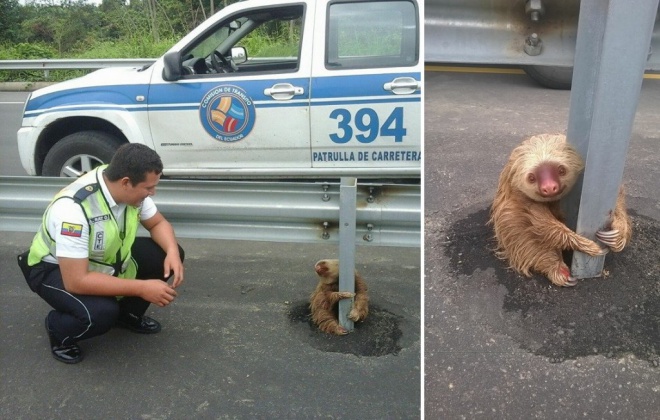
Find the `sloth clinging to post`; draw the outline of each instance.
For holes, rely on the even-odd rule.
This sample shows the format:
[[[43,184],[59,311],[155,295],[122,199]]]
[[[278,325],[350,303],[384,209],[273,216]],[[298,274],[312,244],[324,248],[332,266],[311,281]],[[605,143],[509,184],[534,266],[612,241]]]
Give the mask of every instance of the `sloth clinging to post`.
[[[562,250],[576,250],[592,256],[602,255],[607,252],[607,248],[601,248],[597,243],[574,232],[565,225],[559,202],[571,189],[584,166],[582,159],[575,149],[566,142],[566,136],[559,134],[542,134],[528,138],[513,150],[500,176],[498,188],[491,210],[489,222],[494,228],[497,245],[497,256],[508,261],[511,268],[528,277],[534,272],[543,274],[554,284],[560,286],[574,286],[577,282],[562,258]],[[630,239],[632,234],[630,221],[626,211],[623,189],[621,187],[614,211],[611,215],[609,229],[595,233],[597,238],[614,252],[621,251]]]
[[[364,321],[368,313],[368,298],[366,282],[359,273],[355,270],[354,283],[355,293],[339,291],[339,260],[335,259],[319,260],[314,266],[319,280],[315,290],[310,297],[310,307],[313,322],[323,331],[330,334],[343,335],[349,332],[338,323],[338,301],[346,298],[354,298],[353,307],[347,317],[355,322]]]

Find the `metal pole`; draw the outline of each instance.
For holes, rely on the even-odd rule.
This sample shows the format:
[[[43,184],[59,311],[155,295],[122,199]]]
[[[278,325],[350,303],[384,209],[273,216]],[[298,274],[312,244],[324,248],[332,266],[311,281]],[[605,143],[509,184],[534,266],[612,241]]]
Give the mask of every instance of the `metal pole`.
[[[354,282],[355,260],[355,244],[356,226],[357,178],[341,178],[340,190],[339,241],[339,259],[340,263],[339,284],[339,291],[355,292]],[[350,332],[354,329],[354,322],[347,317],[352,308],[353,299],[342,299],[339,303],[339,321],[340,325]]]
[[[626,154],[638,102],[659,0],[641,0],[634,2],[626,0],[581,0],[567,136],[586,161],[585,171],[566,201],[565,208],[568,226],[588,238],[595,239],[595,233],[608,225],[609,215],[614,209],[619,188],[622,180]],[[597,277],[601,275],[605,257],[591,257],[575,251],[571,269],[572,275],[578,278]]]

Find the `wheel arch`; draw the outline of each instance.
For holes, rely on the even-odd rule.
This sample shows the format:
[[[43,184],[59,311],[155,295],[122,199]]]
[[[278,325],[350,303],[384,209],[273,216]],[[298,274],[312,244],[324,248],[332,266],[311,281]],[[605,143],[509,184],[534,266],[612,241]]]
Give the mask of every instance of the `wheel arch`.
[[[116,124],[103,118],[91,116],[70,116],[55,120],[46,126],[39,135],[35,149],[34,159],[37,175],[41,176],[43,172],[43,165],[47,154],[55,144],[67,136],[74,133],[82,131],[100,131],[111,135],[124,142],[129,142],[129,138],[124,131]],[[141,136],[137,141],[142,142]],[[136,142],[135,136],[132,142]]]

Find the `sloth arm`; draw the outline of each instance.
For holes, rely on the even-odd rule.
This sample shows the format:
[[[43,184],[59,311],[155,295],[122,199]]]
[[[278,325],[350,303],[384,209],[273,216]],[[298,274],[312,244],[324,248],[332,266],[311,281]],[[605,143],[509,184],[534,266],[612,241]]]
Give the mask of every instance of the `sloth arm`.
[[[332,292],[328,294],[328,300],[332,306],[333,305],[336,304],[340,300],[354,297],[354,293],[348,292],[342,291],[344,292]]]
[[[565,224],[558,220],[546,204],[534,202],[528,207],[530,223],[534,232],[548,247],[565,250],[575,250],[586,253],[593,256],[603,254],[603,250],[593,241],[578,234],[569,229]]]

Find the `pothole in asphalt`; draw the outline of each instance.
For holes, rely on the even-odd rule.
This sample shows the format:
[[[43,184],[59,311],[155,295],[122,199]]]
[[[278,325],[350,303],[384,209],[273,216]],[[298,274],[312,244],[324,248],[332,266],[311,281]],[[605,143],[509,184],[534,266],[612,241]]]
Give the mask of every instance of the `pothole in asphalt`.
[[[592,355],[617,358],[630,353],[642,360],[647,360],[656,368],[660,363],[660,254],[660,222],[630,211],[633,224],[633,239],[623,252],[607,254],[603,277],[580,280],[574,288],[553,287],[543,276],[536,275],[528,279],[506,269],[506,263],[497,259],[492,252],[494,245],[492,229],[487,225],[488,208],[469,214],[454,223],[446,233],[445,253],[450,259],[450,266],[457,275],[473,276],[468,280],[480,279],[484,286],[495,288],[502,284],[506,289],[502,310],[503,320],[499,320],[488,313],[481,314],[483,321],[491,330],[511,336],[522,347],[537,355],[546,356],[552,363]],[[475,293],[475,285],[460,279],[459,286],[466,294]],[[481,270],[494,270],[495,276],[471,275]]]
[[[402,317],[370,303],[368,317],[362,322],[355,323],[354,331],[346,335],[340,336],[324,333],[312,322],[308,301],[293,303],[288,314],[289,319],[295,331],[299,333],[304,341],[316,349],[326,352],[333,352],[376,357],[391,354],[396,356],[402,348],[399,342],[403,334],[400,328]]]

